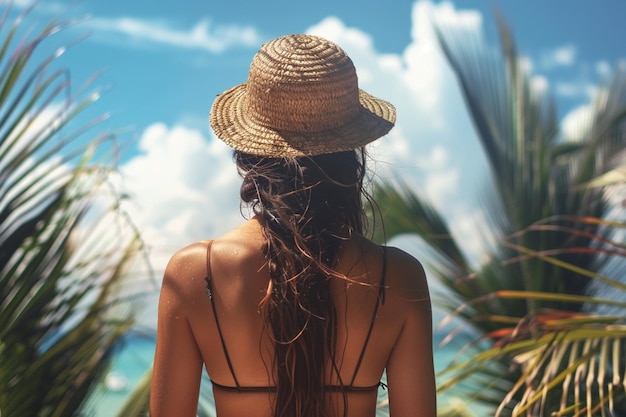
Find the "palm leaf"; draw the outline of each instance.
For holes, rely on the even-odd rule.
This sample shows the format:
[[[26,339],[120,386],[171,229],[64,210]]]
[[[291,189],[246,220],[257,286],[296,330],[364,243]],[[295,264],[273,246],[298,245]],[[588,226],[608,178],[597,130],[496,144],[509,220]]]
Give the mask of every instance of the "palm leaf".
[[[53,22],[31,37],[14,41],[24,14],[8,29],[0,47],[0,323],[0,405],[3,415],[28,416],[70,416],[79,413],[96,384],[103,377],[122,337],[133,323],[137,295],[121,298],[127,273],[141,247],[141,242],[133,227],[119,210],[119,196],[110,193],[104,200],[110,203],[94,205],[94,198],[102,198],[110,165],[93,159],[94,153],[104,154],[100,146],[109,133],[86,141],[84,136],[102,117],[97,117],[75,130],[68,131],[70,121],[85,117],[84,112],[98,96],[90,94],[83,98],[71,95],[69,70],[53,68],[61,52],[55,51],[40,62],[32,62],[43,40],[65,27],[63,22]],[[7,25],[8,7],[0,22]]]
[[[614,341],[624,337],[613,327],[624,319],[625,249],[618,238],[623,225],[606,217],[613,206],[602,187],[593,188],[585,186],[617,166],[614,155],[625,155],[626,74],[618,67],[609,83],[602,86],[589,121],[579,133],[580,142],[568,142],[559,129],[556,108],[548,89],[534,89],[531,74],[525,69],[510,31],[500,15],[497,19],[501,43],[499,50],[486,43],[481,33],[473,29],[454,27],[434,16],[434,28],[442,49],[456,76],[488,162],[491,175],[487,180],[477,201],[492,228],[488,233],[493,244],[485,246],[485,257],[480,260],[467,261],[461,256],[463,245],[455,240],[442,216],[416,192],[401,184],[381,183],[375,185],[374,196],[382,199],[386,239],[405,232],[420,236],[423,259],[431,272],[452,292],[441,304],[478,333],[468,345],[466,361],[451,365],[439,390],[467,388],[469,397],[498,406],[500,415],[547,415],[561,407],[579,412],[606,410],[623,398],[623,389],[606,383],[607,368],[603,368],[602,381],[591,384],[581,380],[582,369],[606,363],[596,349],[605,340]],[[570,314],[566,320],[544,320],[556,311]],[[579,346],[586,346],[585,359],[580,361],[572,353]],[[583,332],[575,333],[572,326],[582,326]],[[610,308],[610,314],[601,312],[601,308]],[[591,331],[597,328],[605,330],[600,334]],[[579,379],[567,378],[573,372]],[[619,364],[624,369],[623,355]],[[565,357],[574,362],[560,361]]]

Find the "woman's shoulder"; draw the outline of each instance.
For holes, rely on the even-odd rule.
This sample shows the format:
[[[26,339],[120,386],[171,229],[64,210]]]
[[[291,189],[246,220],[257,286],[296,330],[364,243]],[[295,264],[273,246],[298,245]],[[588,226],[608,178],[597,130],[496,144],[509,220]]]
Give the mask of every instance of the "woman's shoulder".
[[[387,246],[385,251],[387,259],[386,276],[386,284],[391,292],[401,296],[409,300],[424,300],[429,299],[429,294],[426,276],[423,266],[419,260],[407,252],[399,248],[391,246]]]
[[[396,272],[400,272],[405,271],[408,275],[413,274],[424,275],[424,269],[420,261],[412,255],[402,249],[392,246],[385,246],[385,250],[389,267],[396,270]]]
[[[214,239],[197,241],[178,250],[171,256],[166,269],[165,278],[186,282],[224,274],[229,275],[237,269],[244,267],[250,262],[258,264],[259,259],[263,259],[263,238],[260,231],[255,231],[253,225],[246,223]]]
[[[210,241],[199,241],[188,245],[176,251],[170,258],[165,270],[163,277],[162,287],[171,289],[173,295],[182,300],[189,300],[189,297],[195,297],[198,292],[198,289],[204,285],[204,279],[207,275],[206,264],[207,251]]]
[[[181,266],[188,267],[205,267],[208,261],[214,261],[218,262],[233,255],[245,255],[258,252],[263,247],[260,243],[262,240],[262,235],[260,230],[252,220],[236,227],[216,238],[209,240],[201,240],[190,244],[176,251],[171,257],[168,265],[176,269]]]
[[[384,254],[388,272],[392,272],[394,276],[404,277],[405,276],[416,276],[420,278],[424,276],[424,270],[420,261],[409,253],[399,248],[393,246],[381,245],[365,237],[361,237],[357,239],[356,246],[363,256],[367,258],[377,258]]]
[[[170,258],[166,268],[166,276],[180,276],[185,274],[196,275],[196,271],[203,268],[206,262],[206,259],[208,248],[212,241],[208,240],[204,240],[195,242],[177,250]]]
[[[407,252],[397,247],[380,245],[366,238],[362,237],[357,239],[355,247],[360,254],[357,258],[364,259],[369,271],[379,270],[379,268],[384,268],[384,274],[385,286],[395,292],[411,295],[428,293],[427,288],[426,278],[423,266],[419,260]],[[380,265],[384,257],[384,266]]]

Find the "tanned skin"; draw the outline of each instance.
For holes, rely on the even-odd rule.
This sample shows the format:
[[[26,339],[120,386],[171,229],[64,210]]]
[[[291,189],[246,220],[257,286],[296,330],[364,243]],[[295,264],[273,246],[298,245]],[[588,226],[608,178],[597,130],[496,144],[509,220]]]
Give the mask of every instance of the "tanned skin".
[[[205,365],[211,379],[220,384],[234,386],[234,381],[226,361],[211,305],[206,293],[207,255],[207,241],[201,241],[178,251],[171,259],[166,269],[159,301],[157,341],[150,401],[151,417],[196,417],[201,374]],[[387,253],[385,304],[380,305],[371,337],[354,385],[363,387],[377,384],[386,369],[391,417],[436,417],[436,395],[433,363],[431,306],[427,284],[423,268],[415,258],[398,249],[389,247]],[[216,307],[224,337],[239,383],[243,386],[273,386],[272,373],[273,346],[259,310],[259,303],[265,294],[270,279],[264,255],[265,243],[259,221],[255,217],[213,242],[210,253],[211,271]],[[337,270],[349,279],[333,279],[332,294],[337,307],[337,360],[344,385],[352,378],[358,357],[361,352],[378,298],[378,285],[381,280],[383,249],[360,235],[342,243]],[[232,393],[215,389],[216,414],[220,417],[273,417],[272,393]],[[376,392],[347,393],[348,417],[374,417],[376,409]],[[344,404],[342,394],[328,393],[328,412],[330,416],[342,416]],[[337,378],[329,378],[327,384],[338,384]]]

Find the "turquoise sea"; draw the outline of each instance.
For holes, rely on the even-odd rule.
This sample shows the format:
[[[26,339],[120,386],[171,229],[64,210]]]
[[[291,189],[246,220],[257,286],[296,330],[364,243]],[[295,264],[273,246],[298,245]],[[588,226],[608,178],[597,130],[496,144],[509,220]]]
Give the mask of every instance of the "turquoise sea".
[[[92,399],[88,414],[94,417],[115,417],[118,411],[132,390],[140,380],[150,366],[154,357],[155,341],[153,335],[139,334],[133,334],[127,337],[122,348],[114,361],[112,368],[107,376],[105,383],[100,386]],[[460,345],[450,344],[443,347],[439,347],[440,337],[435,336],[435,352],[434,357],[436,371],[441,370],[459,354]],[[437,399],[440,407],[451,401],[456,401],[443,395]],[[378,395],[383,402],[386,397],[386,393],[381,390]],[[485,414],[472,407],[477,417],[481,417]]]

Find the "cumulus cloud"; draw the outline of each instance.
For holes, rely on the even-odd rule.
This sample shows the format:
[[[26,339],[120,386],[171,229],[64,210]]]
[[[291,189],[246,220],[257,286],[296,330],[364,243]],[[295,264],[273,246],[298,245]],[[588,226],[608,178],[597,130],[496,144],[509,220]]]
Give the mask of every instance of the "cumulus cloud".
[[[121,177],[119,187],[130,196],[127,209],[144,233],[144,237],[154,251],[154,261],[157,272],[162,272],[168,259],[177,249],[198,240],[214,237],[242,222],[238,200],[239,178],[231,159],[231,151],[220,142],[207,140],[200,131],[180,126],[169,127],[157,122],[144,131],[139,143],[140,153],[121,167]]]
[[[535,92],[540,93],[546,93],[549,87],[549,83],[547,79],[543,76],[536,75],[538,76],[533,76],[530,81],[531,83],[531,87]]]
[[[470,242],[477,237],[469,232],[464,215],[474,213],[469,207],[472,184],[467,180],[477,176],[485,162],[455,78],[438,46],[429,22],[429,16],[440,13],[448,23],[474,27],[481,24],[480,15],[474,12],[457,11],[448,3],[417,2],[414,6],[412,40],[402,54],[381,54],[376,50],[375,41],[366,33],[356,28],[349,28],[338,18],[326,18],[306,31],[334,40],[345,49],[355,63],[361,88],[393,103],[397,107],[398,117],[396,126],[388,136],[377,142],[369,149],[375,164],[370,164],[376,178],[391,181],[400,178],[421,193],[425,193],[458,226],[453,229],[463,241]],[[123,181],[121,185],[132,197],[133,206],[129,209],[145,231],[146,239],[154,248],[152,256],[157,272],[162,271],[169,256],[178,248],[196,240],[217,237],[243,220],[239,210],[238,189],[240,182],[232,162],[229,149],[214,137],[206,137],[199,131],[180,125],[171,127],[156,123],[144,131],[139,145],[141,153],[122,167]]]
[[[167,22],[159,21],[151,21],[128,17],[108,18],[101,18],[95,17],[84,24],[94,30],[96,36],[101,35],[108,38],[112,35],[117,35],[120,45],[134,46],[149,45],[164,45],[183,48],[204,50],[213,53],[220,53],[231,47],[244,46],[244,47],[257,46],[262,38],[255,28],[247,26],[227,25],[214,25],[207,19],[200,20],[194,26],[187,29],[173,26]]]
[[[328,38],[342,46],[354,61],[359,77],[359,85],[368,92],[394,103],[398,114],[397,124],[390,134],[370,147],[370,152],[373,156],[376,179],[393,182],[398,178],[423,195],[448,218],[452,225],[463,225],[480,217],[477,213],[467,220],[467,213],[472,212],[474,183],[486,167],[486,163],[459,89],[457,81],[439,47],[431,23],[432,17],[449,26],[478,30],[482,22],[480,14],[472,11],[458,11],[449,3],[444,2],[437,5],[427,2],[416,2],[412,12],[412,41],[399,56],[377,53],[374,40],[367,34],[355,28],[348,28],[337,18],[327,18],[307,31]],[[466,244],[468,256],[478,256],[482,246],[472,228],[453,226],[453,233]]]
[[[578,142],[586,138],[592,125],[594,112],[594,108],[593,104],[587,104],[578,107],[569,112],[563,119],[561,123],[562,131],[565,138],[570,141]]]
[[[577,49],[573,44],[569,44],[561,47],[556,48],[552,50],[548,51],[542,55],[541,62],[542,68],[546,69],[550,69],[554,67],[566,66],[570,66],[574,64],[576,59],[577,53]]]
[[[595,67],[596,71],[601,77],[605,77],[610,75],[612,70],[611,66],[608,62],[603,60],[596,63]]]
[[[594,84],[587,82],[588,83],[576,82],[557,82],[555,85],[555,93],[563,97],[572,98],[582,98],[586,100],[590,100],[596,95],[597,91],[597,86]]]

